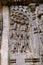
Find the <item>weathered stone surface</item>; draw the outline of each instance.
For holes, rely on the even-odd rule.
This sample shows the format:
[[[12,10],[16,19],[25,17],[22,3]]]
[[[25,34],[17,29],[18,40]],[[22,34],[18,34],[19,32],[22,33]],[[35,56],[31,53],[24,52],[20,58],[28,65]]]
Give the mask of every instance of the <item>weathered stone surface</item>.
[[[8,65],[8,45],[9,33],[9,8],[6,6],[4,6],[3,9],[3,29],[2,36],[1,49],[1,65],[5,65],[3,64]]]
[[[2,25],[3,20],[2,22],[3,15],[2,17],[3,12],[2,14],[2,9],[3,9],[1,5],[0,8],[0,65],[1,65],[1,46],[2,34],[2,27],[3,23]]]
[[[5,7],[7,6],[3,7],[3,31],[2,36],[1,51],[1,65],[6,65],[4,64],[8,65],[8,60],[9,62],[9,64],[12,65],[43,65],[43,10],[41,14],[40,10],[42,9],[39,9],[42,7],[43,9],[43,5],[42,4],[40,8],[40,4],[38,7],[37,6],[35,10],[35,5],[34,4],[29,5],[31,6],[30,8],[27,6],[13,6],[15,5],[11,6],[9,7],[11,8]],[[2,20],[0,16],[0,22]],[[2,29],[2,26],[0,25],[1,26],[0,29]],[[1,13],[0,15],[1,17]],[[8,54],[9,52],[9,56]],[[9,61],[8,59],[9,57]],[[33,6],[34,5],[34,8]]]
[[[35,65],[37,63],[37,65],[39,64],[40,65],[41,64],[41,56],[40,56],[40,52],[39,52],[41,49],[42,46],[40,47],[41,44],[42,44],[40,39],[40,41],[39,32],[38,32],[38,28],[37,28],[37,20],[36,19],[37,17],[36,17],[38,14],[36,15],[36,13],[35,13],[35,8],[34,11],[31,11],[30,8],[28,8],[28,6],[20,6],[18,7],[18,6],[12,6],[10,7],[10,35],[9,36],[10,36],[10,40],[9,40],[9,47],[10,47],[10,60],[12,60],[12,62],[10,62],[11,65],[13,64],[17,64],[20,65],[22,63],[22,65],[26,65],[26,64],[29,64],[30,65],[32,64],[32,62],[34,62],[35,61],[36,63],[33,63]],[[37,59],[37,62],[36,62],[36,60],[33,61],[33,60],[31,60],[31,58],[36,58]],[[28,59],[26,60],[26,64],[25,64],[24,59]],[[14,59],[16,59],[16,63],[15,62],[13,62]],[[42,20],[42,17],[41,17],[41,20]],[[40,26],[39,26],[39,29],[40,29]],[[31,62],[30,64],[29,62]],[[32,8],[33,8],[33,5]],[[30,61],[29,58],[30,58]],[[38,21],[40,21],[38,20]],[[38,60],[38,59],[40,59]],[[20,61],[20,60],[22,60]],[[43,24],[42,24],[43,25]],[[41,27],[42,27],[42,26]],[[42,29],[41,29],[42,30]],[[43,36],[42,36],[43,37]],[[40,49],[39,48],[40,48]],[[43,49],[42,50],[43,50]],[[42,53],[42,52],[41,52]],[[39,60],[40,60],[40,61]],[[39,61],[39,62],[38,61]],[[38,63],[37,62],[38,62]],[[11,63],[12,63],[12,64]]]

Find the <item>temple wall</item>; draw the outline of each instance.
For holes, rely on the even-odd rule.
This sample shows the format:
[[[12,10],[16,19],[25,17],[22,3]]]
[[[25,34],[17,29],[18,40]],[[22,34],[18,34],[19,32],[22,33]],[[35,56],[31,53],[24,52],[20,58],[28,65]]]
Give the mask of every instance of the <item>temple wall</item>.
[[[43,65],[43,4],[41,4],[38,6],[34,5],[36,4],[31,4],[28,6],[21,6],[23,5],[19,6],[15,6],[13,5],[9,7],[8,6],[4,6],[0,7],[3,9],[0,9],[0,32],[1,30],[0,35],[1,39],[0,40],[1,40],[0,45],[0,58],[1,56],[0,61],[1,64],[0,65]]]

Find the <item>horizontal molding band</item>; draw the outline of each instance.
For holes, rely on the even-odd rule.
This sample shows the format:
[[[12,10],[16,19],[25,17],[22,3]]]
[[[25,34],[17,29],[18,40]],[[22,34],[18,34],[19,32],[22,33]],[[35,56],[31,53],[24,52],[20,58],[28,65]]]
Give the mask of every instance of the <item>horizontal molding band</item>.
[[[28,62],[32,62],[37,63],[35,62],[40,62],[40,59],[39,58],[35,58],[31,59],[32,58],[28,59],[30,58],[26,59],[25,60],[26,64]]]

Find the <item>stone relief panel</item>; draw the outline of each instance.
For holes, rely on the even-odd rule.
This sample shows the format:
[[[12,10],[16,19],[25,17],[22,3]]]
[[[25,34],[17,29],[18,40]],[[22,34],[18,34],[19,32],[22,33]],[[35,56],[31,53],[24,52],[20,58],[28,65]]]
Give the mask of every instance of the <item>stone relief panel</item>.
[[[5,41],[5,39],[3,40],[4,44],[2,44],[3,45],[5,44],[5,47],[7,50],[6,53],[4,55],[6,55],[6,53],[8,54],[9,53],[9,65],[43,65],[43,5],[40,5],[38,6],[38,11],[36,12],[36,9],[37,7],[35,7],[35,4],[33,5],[33,4],[30,4],[30,6],[21,6],[21,5],[20,6],[14,6],[14,5],[10,6],[10,8],[8,7],[8,9],[5,7],[3,8],[3,10],[4,12],[3,13],[4,14],[2,18],[2,11],[0,11],[0,51],[1,51],[1,41],[3,36],[2,36],[2,30],[5,32],[3,35],[5,35],[5,33],[9,33],[9,34],[6,34],[6,39],[8,41],[8,36],[7,35],[9,35],[9,43],[7,42],[8,43],[7,46],[6,46],[6,43],[4,41]],[[1,58],[1,54],[2,54],[2,56],[3,56],[3,53],[0,52],[1,54],[0,54],[0,58]],[[0,63],[1,63],[1,61],[3,62],[1,65],[5,62],[5,60],[3,61],[1,60]],[[6,63],[8,65],[7,61],[8,61],[8,59],[5,58],[7,60]],[[4,27],[3,24],[5,25],[6,28],[3,28]],[[9,44],[9,48],[8,48],[8,44]],[[2,57],[2,59],[4,59],[4,57]],[[10,23],[10,26],[9,26],[9,23]],[[5,10],[7,11],[5,12]],[[4,24],[3,22],[5,22]],[[10,30],[8,31],[8,29]],[[8,49],[10,50],[8,51]],[[8,58],[8,56],[6,56]],[[3,47],[2,47],[3,50]],[[5,15],[5,14],[7,14]],[[9,14],[11,14],[9,15]],[[8,15],[6,16],[6,15]],[[9,17],[11,17],[9,18]],[[10,21],[9,20],[10,19]],[[5,9],[4,8],[5,8]],[[8,10],[9,10],[9,11]],[[7,21],[7,22],[6,21]],[[4,31],[5,30],[5,31]],[[5,37],[4,37],[5,38]],[[7,48],[6,47],[7,47]],[[5,50],[5,49],[4,49]],[[3,51],[2,51],[3,52]]]
[[[14,42],[14,52],[26,52],[25,48],[26,50],[26,45],[29,49],[29,19],[27,14],[29,14],[27,10],[29,8],[26,6],[27,7],[23,6],[25,7],[21,6],[18,6],[20,7],[16,6],[14,7],[13,5],[10,10],[10,20],[11,18],[10,25],[10,33],[11,31],[10,35],[10,39],[13,39],[14,40],[13,44]],[[17,48],[17,49],[16,50],[16,48]],[[19,51],[19,49],[20,49],[20,50]]]
[[[39,53],[40,49],[39,50],[40,46],[40,43],[38,39],[39,39],[39,33],[38,32],[36,19],[35,8],[33,12],[28,6],[10,6],[10,23],[9,36],[9,45],[10,59],[10,65],[21,65],[19,64],[26,65],[34,65],[32,64],[37,65],[39,64],[40,65],[40,51]],[[31,9],[33,7],[32,5]]]

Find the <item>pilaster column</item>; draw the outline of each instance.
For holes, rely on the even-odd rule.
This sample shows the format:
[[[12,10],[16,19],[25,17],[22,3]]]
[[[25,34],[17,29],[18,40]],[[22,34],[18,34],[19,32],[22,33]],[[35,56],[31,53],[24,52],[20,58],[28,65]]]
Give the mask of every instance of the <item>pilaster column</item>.
[[[1,50],[1,65],[8,65],[8,45],[9,33],[9,8],[7,6],[3,6],[3,28],[2,37]]]

